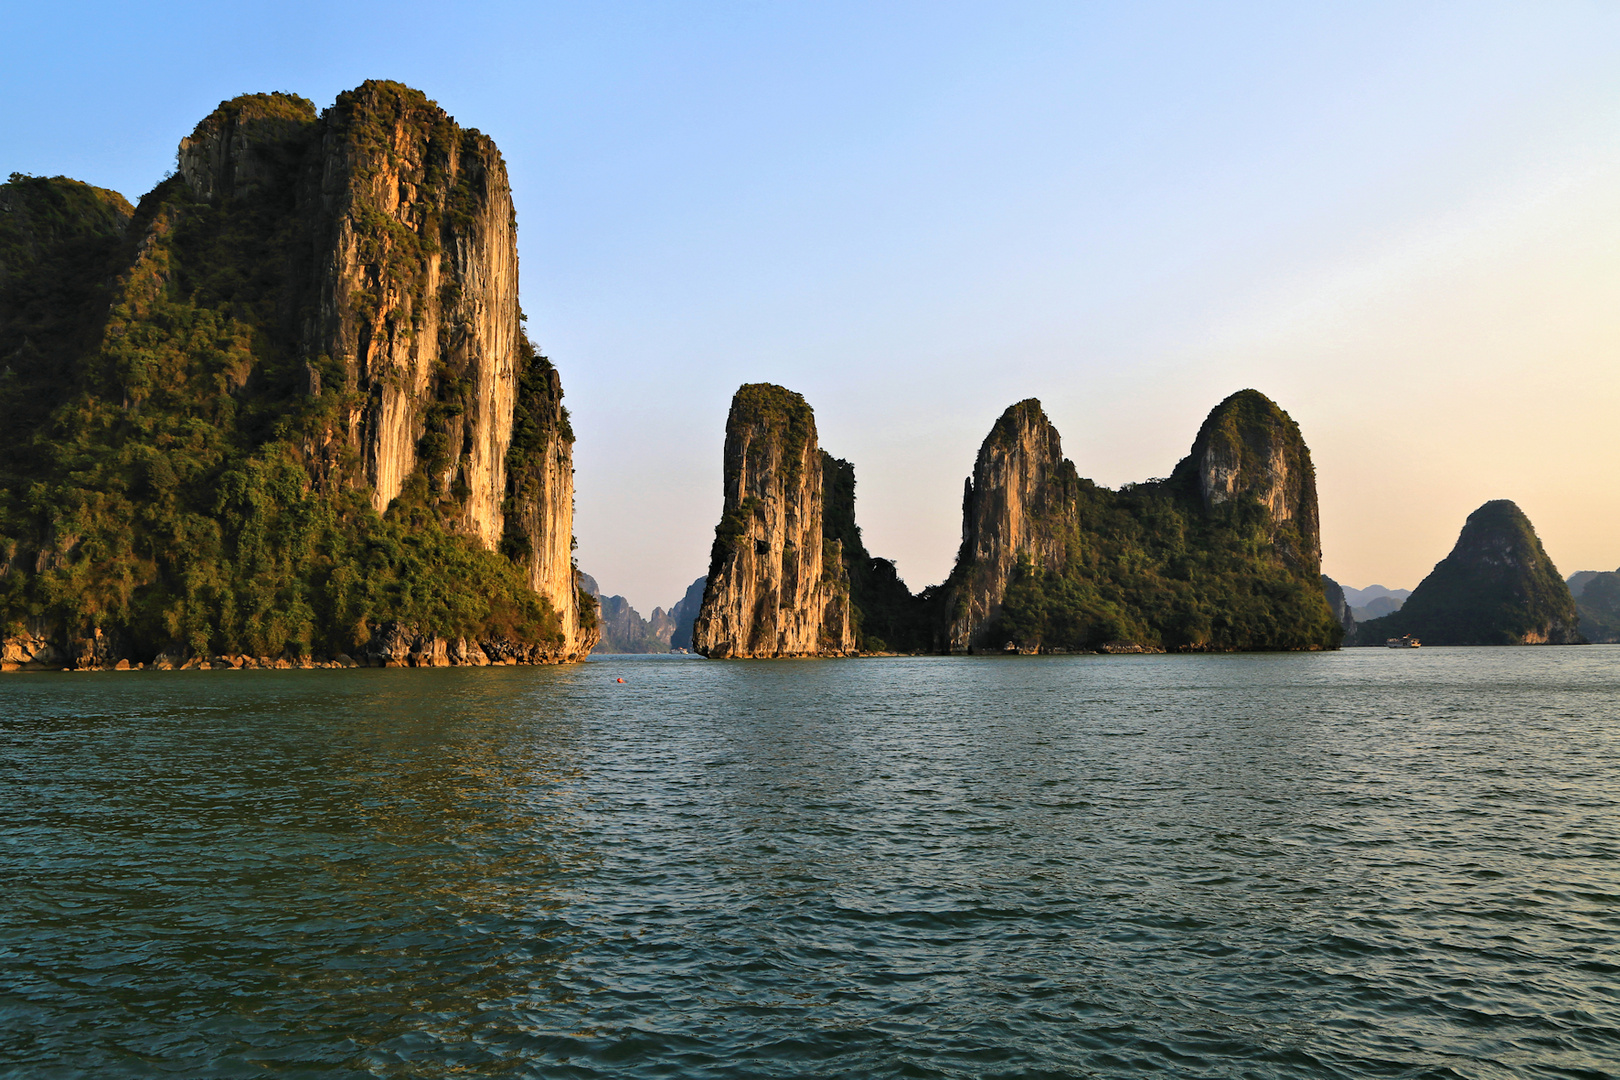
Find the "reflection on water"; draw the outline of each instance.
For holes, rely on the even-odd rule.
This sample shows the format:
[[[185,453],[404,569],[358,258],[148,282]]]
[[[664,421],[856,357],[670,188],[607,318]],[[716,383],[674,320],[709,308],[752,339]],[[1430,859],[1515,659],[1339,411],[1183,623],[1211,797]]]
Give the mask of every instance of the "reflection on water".
[[[760,663],[618,658],[569,669],[64,675],[7,678],[0,694],[0,1075],[647,1076],[1607,1076],[1620,1060],[1620,805],[1620,650],[1591,647],[1288,656],[935,659]]]
[[[210,1073],[259,1072],[280,1062],[327,1063],[389,1075],[438,1074],[463,1053],[484,1072],[519,1059],[480,1051],[493,1010],[568,999],[552,974],[579,942],[557,914],[595,856],[580,838],[582,790],[576,722],[563,714],[559,693],[577,673],[552,669],[476,680],[436,671],[408,680],[357,673],[210,673],[18,681],[5,728],[5,886],[26,903],[5,921],[7,951],[20,970],[6,990],[0,1060],[77,1062],[136,1071],[161,1062],[210,1062]]]

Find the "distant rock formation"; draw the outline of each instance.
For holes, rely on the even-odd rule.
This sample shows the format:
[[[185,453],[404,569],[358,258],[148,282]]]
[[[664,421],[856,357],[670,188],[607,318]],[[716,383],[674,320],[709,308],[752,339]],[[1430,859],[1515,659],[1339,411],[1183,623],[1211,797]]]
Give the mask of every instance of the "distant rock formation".
[[[1322,578],[1324,594],[1334,617],[1340,622],[1347,638],[1353,633],[1356,621],[1353,610],[1346,598],[1344,589],[1333,579],[1323,573]]]
[[[655,607],[646,620],[648,639],[658,645],[654,651],[663,652],[670,651],[671,640],[675,627],[675,619],[661,607]]]
[[[1363,606],[1352,608],[1353,615],[1358,622],[1365,622],[1388,615],[1399,610],[1404,606],[1405,598],[1392,596],[1378,596]]]
[[[667,610],[657,606],[645,619],[623,596],[603,596],[596,580],[590,575],[581,573],[582,590],[596,599],[600,610],[601,638],[593,652],[603,654],[644,654],[691,650],[691,631],[701,605],[706,578],[698,578],[682,598]]]
[[[1569,576],[1568,583],[1580,615],[1579,631],[1591,643],[1620,643],[1620,570],[1607,572],[1583,571]]]
[[[1356,643],[1379,646],[1387,639],[1412,634],[1427,645],[1580,644],[1580,616],[1570,590],[1545,552],[1529,520],[1512,501],[1494,499],[1470,514],[1451,553],[1419,584],[1398,612],[1357,625]]]
[[[648,624],[623,596],[599,597],[602,637],[594,652],[635,654],[667,651],[667,645],[652,638]]]
[[[1179,464],[1173,478],[1195,478],[1207,512],[1226,504],[1255,503],[1265,512],[1261,519],[1277,554],[1295,571],[1318,575],[1321,557],[1319,517],[1314,468],[1299,426],[1271,400],[1253,389],[1233,394],[1211,410],[1196,438],[1190,455]]]
[[[669,616],[673,623],[669,639],[671,649],[682,649],[690,651],[693,649],[692,635],[693,627],[701,608],[707,577],[699,577],[692,584],[680,600],[670,609]]]
[[[712,658],[730,658],[849,655],[857,649],[847,578],[840,543],[823,538],[823,469],[812,410],[802,396],[772,384],[746,384],[735,393],[728,418],[724,456],[724,509],[713,546],[704,595],[692,634],[695,651]]]
[[[1080,477],[1062,454],[1059,436],[1034,398],[1014,405],[999,418],[980,450],[964,495],[962,544],[955,568],[943,587],[943,647],[950,652],[1134,651],[1333,648],[1343,637],[1343,622],[1330,611],[1320,574],[1320,544],[1314,470],[1297,424],[1264,395],[1246,389],[1222,401],[1207,417],[1189,453],[1167,479],[1126,486],[1116,493]]]
[[[1568,576],[1566,583],[1573,597],[1579,600],[1587,583],[1609,572],[1601,571],[1579,571]]]
[[[603,654],[641,654],[664,653],[670,651],[670,639],[675,622],[660,608],[655,608],[650,618],[643,618],[624,596],[603,596],[595,578],[581,573],[582,588],[598,601],[601,638],[592,652]]]
[[[1391,589],[1377,584],[1358,589],[1347,586],[1342,586],[1346,598],[1353,608],[1370,608],[1381,600],[1388,605],[1380,614],[1385,614],[1398,609],[1411,594],[1411,589]]]

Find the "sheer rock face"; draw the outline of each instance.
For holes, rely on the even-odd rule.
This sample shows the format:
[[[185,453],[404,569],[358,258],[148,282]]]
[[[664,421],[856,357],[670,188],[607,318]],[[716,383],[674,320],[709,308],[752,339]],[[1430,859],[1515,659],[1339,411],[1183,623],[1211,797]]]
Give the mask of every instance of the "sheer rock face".
[[[1277,404],[1253,389],[1237,392],[1220,403],[1207,417],[1195,441],[1190,456],[1177,471],[1192,466],[1207,511],[1242,498],[1253,499],[1268,511],[1271,520],[1273,545],[1293,570],[1313,575],[1319,573],[1321,557],[1319,516],[1313,464],[1299,427]]]
[[[418,466],[427,471],[431,492],[459,530],[494,550],[514,523],[525,535],[529,584],[560,612],[566,639],[562,656],[582,659],[597,639],[583,626],[572,559],[573,469],[560,383],[551,371],[549,399],[533,409],[544,430],[524,447],[523,477],[507,477],[518,384],[528,363],[519,312],[515,214],[503,159],[491,138],[460,126],[422,93],[395,83],[367,81],[318,117],[309,102],[286,94],[250,95],[225,103],[181,143],[179,173],[195,196],[210,202],[254,197],[281,198],[309,235],[309,264],[288,269],[308,276],[287,302],[299,324],[309,392],[348,393],[354,403],[336,429],[305,447],[319,482],[363,484],[378,512],[385,510]],[[291,170],[298,176],[293,193],[263,193],[259,189]],[[323,386],[322,371],[338,372],[343,384]]]
[[[490,138],[460,126],[420,93],[393,83],[369,82],[346,94],[319,120],[308,102],[285,94],[250,95],[222,105],[180,144],[179,172],[195,196],[210,202],[250,197],[279,173],[277,167],[303,143],[302,177],[295,201],[313,235],[313,302],[305,305],[304,349],[342,364],[346,386],[363,400],[350,411],[342,440],[358,454],[373,504],[381,512],[396,497],[418,461],[418,448],[433,419],[442,423],[442,452],[430,479],[441,494],[459,496],[463,529],[491,549],[499,542],[520,328],[515,215],[503,160]],[[312,369],[310,389],[320,392],[318,369]]]
[[[515,215],[504,163],[492,140],[475,131],[463,130],[421,95],[372,82],[338,99],[321,139],[319,207],[330,228],[318,266],[318,304],[309,331],[309,351],[338,359],[367,402],[349,417],[349,442],[360,449],[375,506],[385,508],[414,468],[433,383],[459,383],[448,404],[462,409],[445,422],[445,453],[432,479],[441,493],[464,489],[464,528],[490,548],[500,539],[506,451],[510,441],[519,322]]]
[[[717,530],[705,591],[692,636],[694,650],[712,658],[848,655],[857,648],[840,543],[824,540],[822,463],[811,409],[801,396],[770,384],[748,384],[735,394],[728,419],[724,459],[724,512]]]
[[[1342,586],[1333,579],[1324,574],[1321,577],[1324,595],[1333,615],[1343,628],[1347,637],[1353,633],[1356,625],[1352,607],[1345,596]]]
[[[537,461],[527,463],[537,474],[533,497],[521,500],[517,511],[532,542],[527,566],[529,587],[550,599],[560,616],[567,644],[565,651],[570,659],[583,659],[600,639],[600,627],[585,624],[579,596],[578,575],[572,560],[573,473],[571,440],[553,436]]]
[[[520,401],[531,435],[520,448],[515,473],[507,479],[510,495],[503,531],[527,549],[526,565],[529,587],[549,599],[560,616],[565,639],[564,655],[570,659],[583,659],[601,639],[601,629],[582,607],[595,604],[588,595],[581,599],[581,575],[573,563],[572,519],[574,499],[572,455],[573,440],[562,404],[561,379],[553,368],[541,380],[532,378]]]
[[[998,618],[1005,589],[1020,560],[1027,558],[1034,569],[1052,572],[1061,571],[1067,554],[1066,535],[1075,525],[1074,494],[1077,481],[1073,465],[1062,456],[1060,437],[1035,398],[1011,406],[998,420],[979,451],[972,478],[966,482],[963,504],[963,537],[951,592],[947,645],[950,652],[967,652],[984,646],[983,630]]]

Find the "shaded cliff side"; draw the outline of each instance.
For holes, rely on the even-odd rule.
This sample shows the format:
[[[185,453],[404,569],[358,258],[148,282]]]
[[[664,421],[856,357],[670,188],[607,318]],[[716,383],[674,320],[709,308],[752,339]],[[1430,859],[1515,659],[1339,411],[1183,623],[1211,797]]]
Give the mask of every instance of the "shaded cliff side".
[[[1023,401],[1004,412],[982,446],[964,496],[962,544],[955,569],[945,585],[943,647],[953,652],[1313,649],[1337,647],[1344,630],[1327,605],[1320,576],[1320,547],[1313,466],[1297,424],[1263,394],[1247,389],[1222,401],[1206,419],[1189,453],[1168,478],[1111,490],[1079,477],[1037,400]]]
[[[693,647],[692,633],[697,617],[700,613],[707,577],[699,577],[690,585],[680,601],[673,605],[668,614],[673,624],[671,629],[669,641],[671,648],[691,651]]]
[[[0,216],[0,422],[7,426],[0,507],[0,618],[7,634],[47,641],[68,665],[230,655],[261,657],[351,654],[387,662],[479,662],[454,641],[474,641],[487,659],[555,660],[583,656],[593,641],[593,605],[581,604],[572,566],[572,438],[555,369],[528,344],[517,303],[515,220],[503,161],[490,139],[455,122],[416,90],[369,81],[319,115],[307,100],[286,94],[248,95],[220,105],[180,146],[177,171],[130,209],[118,197],[66,181],[17,177],[0,189],[0,204],[26,208]]]
[[[1356,643],[1380,646],[1389,638],[1412,634],[1428,645],[1572,644],[1582,642],[1579,611],[1569,589],[1546,554],[1527,516],[1510,500],[1492,500],[1470,514],[1452,551],[1434,567],[1395,613],[1357,625]]]
[[[847,579],[840,542],[823,538],[823,469],[812,410],[800,395],[771,384],[746,384],[735,393],[728,416],[724,454],[724,510],[716,531],[702,604],[692,630],[693,650],[713,658],[847,655],[857,650]]]
[[[916,653],[933,651],[936,630],[938,602],[933,589],[914,596],[899,576],[894,561],[869,555],[856,520],[856,482],[853,464],[821,451],[824,501],[823,528],[825,538],[838,543],[850,585],[851,606],[858,651],[874,653],[893,652]]]
[[[1352,606],[1348,601],[1341,585],[1323,573],[1321,578],[1324,594],[1332,614],[1342,627],[1347,642],[1353,634],[1356,622]]]
[[[1584,571],[1571,575],[1567,581],[1580,615],[1579,631],[1591,643],[1620,643],[1620,570],[1603,572]]]

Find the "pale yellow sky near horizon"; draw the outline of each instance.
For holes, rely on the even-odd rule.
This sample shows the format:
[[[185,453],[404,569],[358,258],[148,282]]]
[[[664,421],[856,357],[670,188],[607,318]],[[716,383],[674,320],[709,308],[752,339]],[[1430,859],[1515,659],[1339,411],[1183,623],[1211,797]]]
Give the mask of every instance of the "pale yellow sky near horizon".
[[[1419,217],[1403,230],[1377,230],[1363,245],[1313,266],[1308,258],[1250,282],[1239,300],[1149,356],[1088,382],[1084,392],[1040,394],[1081,474],[1112,486],[1164,473],[1186,450],[1202,416],[1224,395],[1250,384],[1280,403],[1302,427],[1317,470],[1326,573],[1345,585],[1414,588],[1453,545],[1468,514],[1489,499],[1510,498],[1526,512],[1561,574],[1620,568],[1620,442],[1610,432],[1620,409],[1620,151],[1597,139],[1495,177],[1441,214]],[[870,549],[883,554],[886,528],[869,524],[885,496],[868,484],[860,510]],[[936,557],[914,586],[941,579],[949,564]]]
[[[1537,172],[1373,251],[1365,261],[1280,291],[1268,304],[1220,329],[1217,340],[1277,369],[1279,394],[1290,381],[1322,397],[1296,405],[1317,465],[1323,522],[1325,572],[1349,584],[1411,588],[1448,552],[1467,514],[1491,498],[1511,498],[1526,512],[1561,573],[1620,568],[1620,443],[1611,434],[1620,403],[1620,161],[1612,154]],[[1310,376],[1324,368],[1336,372],[1336,394]]]
[[[1041,397],[1080,473],[1110,486],[1164,474],[1185,452],[1205,413],[1226,394],[1251,385],[1275,399],[1302,427],[1316,467],[1323,528],[1324,572],[1346,585],[1412,589],[1451,548],[1468,514],[1489,499],[1510,498],[1526,512],[1561,574],[1620,568],[1620,443],[1609,433],[1620,401],[1620,154],[1594,154],[1588,159],[1548,163],[1400,234],[1379,234],[1353,257],[1262,280],[1238,303],[1161,352],[1087,381],[1083,392],[1027,376],[1030,394]],[[999,410],[1023,395],[1015,392],[984,400],[983,420],[972,435],[960,425],[943,424],[934,435],[913,425],[863,460],[847,444],[873,434],[839,413],[840,402],[808,390],[827,450],[856,460],[861,524],[872,554],[895,557],[913,589],[944,579],[955,551],[960,484],[971,467],[971,451],[952,469],[933,452],[940,443],[976,446]],[[923,531],[933,535],[926,554],[915,549]]]

